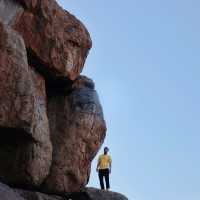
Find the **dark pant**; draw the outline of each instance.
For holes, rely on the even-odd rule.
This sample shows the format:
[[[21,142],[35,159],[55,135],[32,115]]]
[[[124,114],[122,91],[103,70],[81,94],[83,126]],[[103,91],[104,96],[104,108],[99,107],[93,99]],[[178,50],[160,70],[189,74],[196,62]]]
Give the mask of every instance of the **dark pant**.
[[[106,189],[109,189],[110,188],[109,179],[109,169],[99,169],[99,178],[101,189],[104,189],[104,182],[103,178],[105,178],[106,185]]]

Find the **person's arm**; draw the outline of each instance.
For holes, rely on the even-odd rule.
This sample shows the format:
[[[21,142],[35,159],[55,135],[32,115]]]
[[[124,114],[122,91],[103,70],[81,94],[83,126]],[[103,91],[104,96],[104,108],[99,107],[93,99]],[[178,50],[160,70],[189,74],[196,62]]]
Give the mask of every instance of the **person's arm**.
[[[100,164],[100,156],[98,159],[96,170],[98,172]]]
[[[111,174],[112,164],[112,160],[110,156],[109,163],[109,171]]]

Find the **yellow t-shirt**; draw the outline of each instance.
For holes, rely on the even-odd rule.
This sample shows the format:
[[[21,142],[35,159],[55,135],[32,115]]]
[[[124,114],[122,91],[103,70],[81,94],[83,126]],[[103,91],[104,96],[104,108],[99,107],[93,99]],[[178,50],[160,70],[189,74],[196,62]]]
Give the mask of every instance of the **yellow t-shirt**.
[[[108,169],[110,165],[112,162],[111,156],[109,155],[101,154],[103,155],[100,155],[98,160],[99,164],[99,169]]]

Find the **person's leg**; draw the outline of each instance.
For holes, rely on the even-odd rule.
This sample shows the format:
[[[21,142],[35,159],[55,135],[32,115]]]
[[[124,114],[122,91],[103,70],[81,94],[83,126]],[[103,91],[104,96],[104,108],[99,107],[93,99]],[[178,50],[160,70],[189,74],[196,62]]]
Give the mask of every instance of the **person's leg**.
[[[105,174],[106,188],[106,189],[110,189],[109,175],[109,169],[106,169]]]
[[[99,170],[99,178],[101,189],[104,189],[104,185],[103,178],[104,175],[102,170]]]

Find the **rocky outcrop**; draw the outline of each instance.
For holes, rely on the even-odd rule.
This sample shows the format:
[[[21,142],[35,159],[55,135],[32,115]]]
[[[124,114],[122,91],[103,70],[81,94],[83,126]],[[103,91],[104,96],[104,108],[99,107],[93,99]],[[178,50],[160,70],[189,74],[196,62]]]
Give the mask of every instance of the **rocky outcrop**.
[[[110,192],[104,192],[89,188],[85,189],[89,179],[91,162],[102,144],[105,137],[106,127],[100,102],[92,80],[80,75],[91,44],[90,34],[81,22],[68,12],[64,10],[53,0],[0,0],[0,106],[0,181],[8,185],[0,184],[0,200],[62,200],[66,199],[81,200],[127,200],[118,194]],[[17,188],[22,189],[11,189],[7,185]],[[48,195],[40,192],[59,195]]]
[[[81,72],[85,62],[88,52],[91,47],[91,41],[90,36],[87,30],[81,22],[68,12],[64,10],[57,4],[55,0],[0,0],[0,18],[4,23],[9,24],[23,36],[29,56],[29,63],[38,69],[50,82],[60,78],[67,78],[74,80]]]
[[[128,200],[125,196],[115,192],[108,191],[104,191],[93,188],[86,188],[83,190],[79,192],[71,194],[66,194],[62,196],[50,195],[45,194],[38,192],[15,189],[13,189],[9,187],[6,185],[0,183],[0,194],[1,200]]]
[[[14,190],[17,195],[21,195],[19,196],[21,197],[25,200],[69,200],[69,198],[66,198],[62,196],[52,195],[48,195],[43,193],[37,192],[28,191],[22,190]]]
[[[68,196],[67,195],[67,199],[78,200],[128,200],[125,196],[119,193],[113,192],[111,191],[101,190],[94,188],[86,188],[81,191],[82,192],[72,194]]]
[[[47,176],[51,162],[52,152],[52,148],[49,135],[49,126],[46,111],[46,100],[44,80],[28,66],[25,47],[22,38],[14,31],[7,26],[0,23],[0,95],[0,153],[0,177],[4,182],[15,185],[39,186],[46,176]]]
[[[58,77],[67,78],[74,80],[79,75],[82,69],[89,50],[91,47],[91,40],[88,32],[81,22],[68,12],[59,7],[55,0],[6,0],[0,1],[0,7],[5,10],[6,13],[12,13],[8,19],[4,13],[0,14],[2,20],[11,24],[13,28],[19,32],[23,36],[29,56],[29,63],[38,69],[47,78],[51,81]]]
[[[89,179],[90,169],[91,162],[101,145],[105,136],[106,127],[101,106],[99,102],[97,93],[94,89],[94,83],[90,79],[80,76],[76,78],[80,71],[72,78],[67,74],[52,74],[53,78],[49,86],[49,73],[54,72],[50,68],[61,67],[60,63],[52,63],[57,59],[48,57],[51,50],[58,56],[62,56],[64,48],[70,54],[76,55],[71,59],[77,62],[74,66],[80,68],[80,59],[85,59],[86,54],[79,53],[82,51],[87,52],[91,44],[89,35],[83,25],[76,18],[60,8],[54,0],[34,1],[28,1],[2,0],[0,3],[0,18],[4,21],[1,23],[0,44],[0,81],[5,84],[0,84],[0,90],[1,94],[0,101],[0,127],[1,133],[0,162],[0,177],[2,181],[14,186],[22,186],[28,188],[39,188],[49,192],[59,193],[77,191],[86,185]],[[50,45],[55,40],[57,45],[62,46],[57,52],[46,47],[44,49],[45,44]],[[72,41],[78,44],[79,50],[74,45],[72,49],[68,44],[72,44]],[[65,76],[72,79],[77,78],[73,81],[62,81]],[[48,31],[44,30],[47,26],[51,29]],[[6,12],[11,12],[6,19]],[[41,71],[44,66],[48,68]],[[35,38],[39,38],[39,44]],[[58,86],[57,82],[63,83]],[[52,153],[52,143],[53,145],[53,156]],[[47,99],[46,92],[49,94]]]
[[[0,184],[0,196],[1,200],[25,200],[21,195],[16,193],[16,192],[6,185],[5,185],[1,183]]]
[[[89,179],[91,162],[96,154],[102,143],[105,136],[106,127],[101,106],[96,92],[94,89],[94,83],[86,77],[80,76],[71,86],[70,90],[64,94],[50,94],[48,97],[48,115],[50,124],[51,136],[53,144],[53,159],[50,173],[44,185],[45,190],[50,191],[58,192],[77,191],[85,185],[86,185]]]

